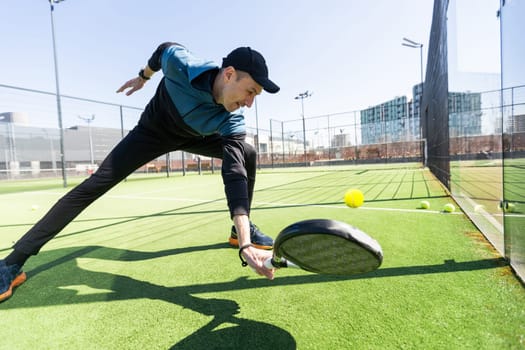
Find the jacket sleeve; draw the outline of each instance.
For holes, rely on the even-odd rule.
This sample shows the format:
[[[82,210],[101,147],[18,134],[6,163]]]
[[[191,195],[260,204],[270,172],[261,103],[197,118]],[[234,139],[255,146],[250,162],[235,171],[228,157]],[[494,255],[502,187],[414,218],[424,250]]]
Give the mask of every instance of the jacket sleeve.
[[[166,48],[170,47],[174,45],[182,46],[184,46],[180,44],[175,42],[165,42],[158,46],[158,47],[153,53],[151,57],[150,57],[148,61],[148,65],[150,69],[156,72],[160,70],[161,68],[161,60],[162,54]]]
[[[223,138],[223,152],[222,175],[225,188],[225,192],[231,217],[238,215],[249,215],[253,196],[256,172],[256,152],[254,147],[244,141],[245,134],[237,134]]]

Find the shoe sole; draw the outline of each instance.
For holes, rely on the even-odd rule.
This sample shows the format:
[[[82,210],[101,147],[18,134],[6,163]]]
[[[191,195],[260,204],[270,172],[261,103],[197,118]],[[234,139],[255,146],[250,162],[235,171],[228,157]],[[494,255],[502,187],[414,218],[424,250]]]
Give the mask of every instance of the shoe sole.
[[[22,272],[15,277],[11,283],[8,290],[0,295],[0,302],[2,302],[6,300],[12,296],[12,293],[14,289],[22,284],[26,281],[27,277],[25,272]]]
[[[252,243],[255,248],[266,250],[270,250],[273,249],[273,246],[260,245],[255,243]],[[231,237],[229,237],[229,244],[235,247],[239,247],[239,244],[238,239]]]

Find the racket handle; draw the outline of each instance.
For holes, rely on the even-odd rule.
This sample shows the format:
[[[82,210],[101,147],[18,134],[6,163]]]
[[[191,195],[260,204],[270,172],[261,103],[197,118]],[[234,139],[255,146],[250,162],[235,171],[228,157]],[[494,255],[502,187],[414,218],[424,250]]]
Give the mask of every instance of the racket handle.
[[[298,266],[290,262],[283,258],[276,260],[276,259],[272,257],[273,258],[269,258],[264,262],[264,266],[269,269],[276,268],[285,268],[289,267],[293,268],[297,268]]]

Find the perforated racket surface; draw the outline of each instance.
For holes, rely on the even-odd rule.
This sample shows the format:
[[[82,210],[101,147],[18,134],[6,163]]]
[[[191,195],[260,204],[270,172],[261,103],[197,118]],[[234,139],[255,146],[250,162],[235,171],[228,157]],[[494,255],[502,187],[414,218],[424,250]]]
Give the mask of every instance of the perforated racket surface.
[[[342,222],[328,219],[314,219],[297,222],[283,229],[276,238],[274,244],[274,256],[276,260],[284,258],[301,268],[308,271],[321,274],[348,275],[368,272],[376,269],[381,265],[383,258],[382,249],[378,242],[359,229]]]

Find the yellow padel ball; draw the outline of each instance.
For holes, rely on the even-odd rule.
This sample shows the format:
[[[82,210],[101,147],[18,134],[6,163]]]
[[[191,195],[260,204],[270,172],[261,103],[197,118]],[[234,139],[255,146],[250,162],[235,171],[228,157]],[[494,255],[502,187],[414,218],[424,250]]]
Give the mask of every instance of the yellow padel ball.
[[[503,209],[505,211],[503,212],[512,213],[516,211],[516,207],[514,203],[512,203],[506,202],[506,204]]]
[[[423,200],[425,201],[421,201],[420,204],[420,208],[423,209],[428,209],[430,208],[430,204],[429,201]]]
[[[362,192],[360,190],[356,189],[350,189],[345,193],[344,200],[346,205],[352,208],[357,208],[364,204],[364,196]]]
[[[447,204],[445,204],[443,208],[443,211],[447,213],[451,213],[455,211],[455,206],[453,204],[449,203]]]

